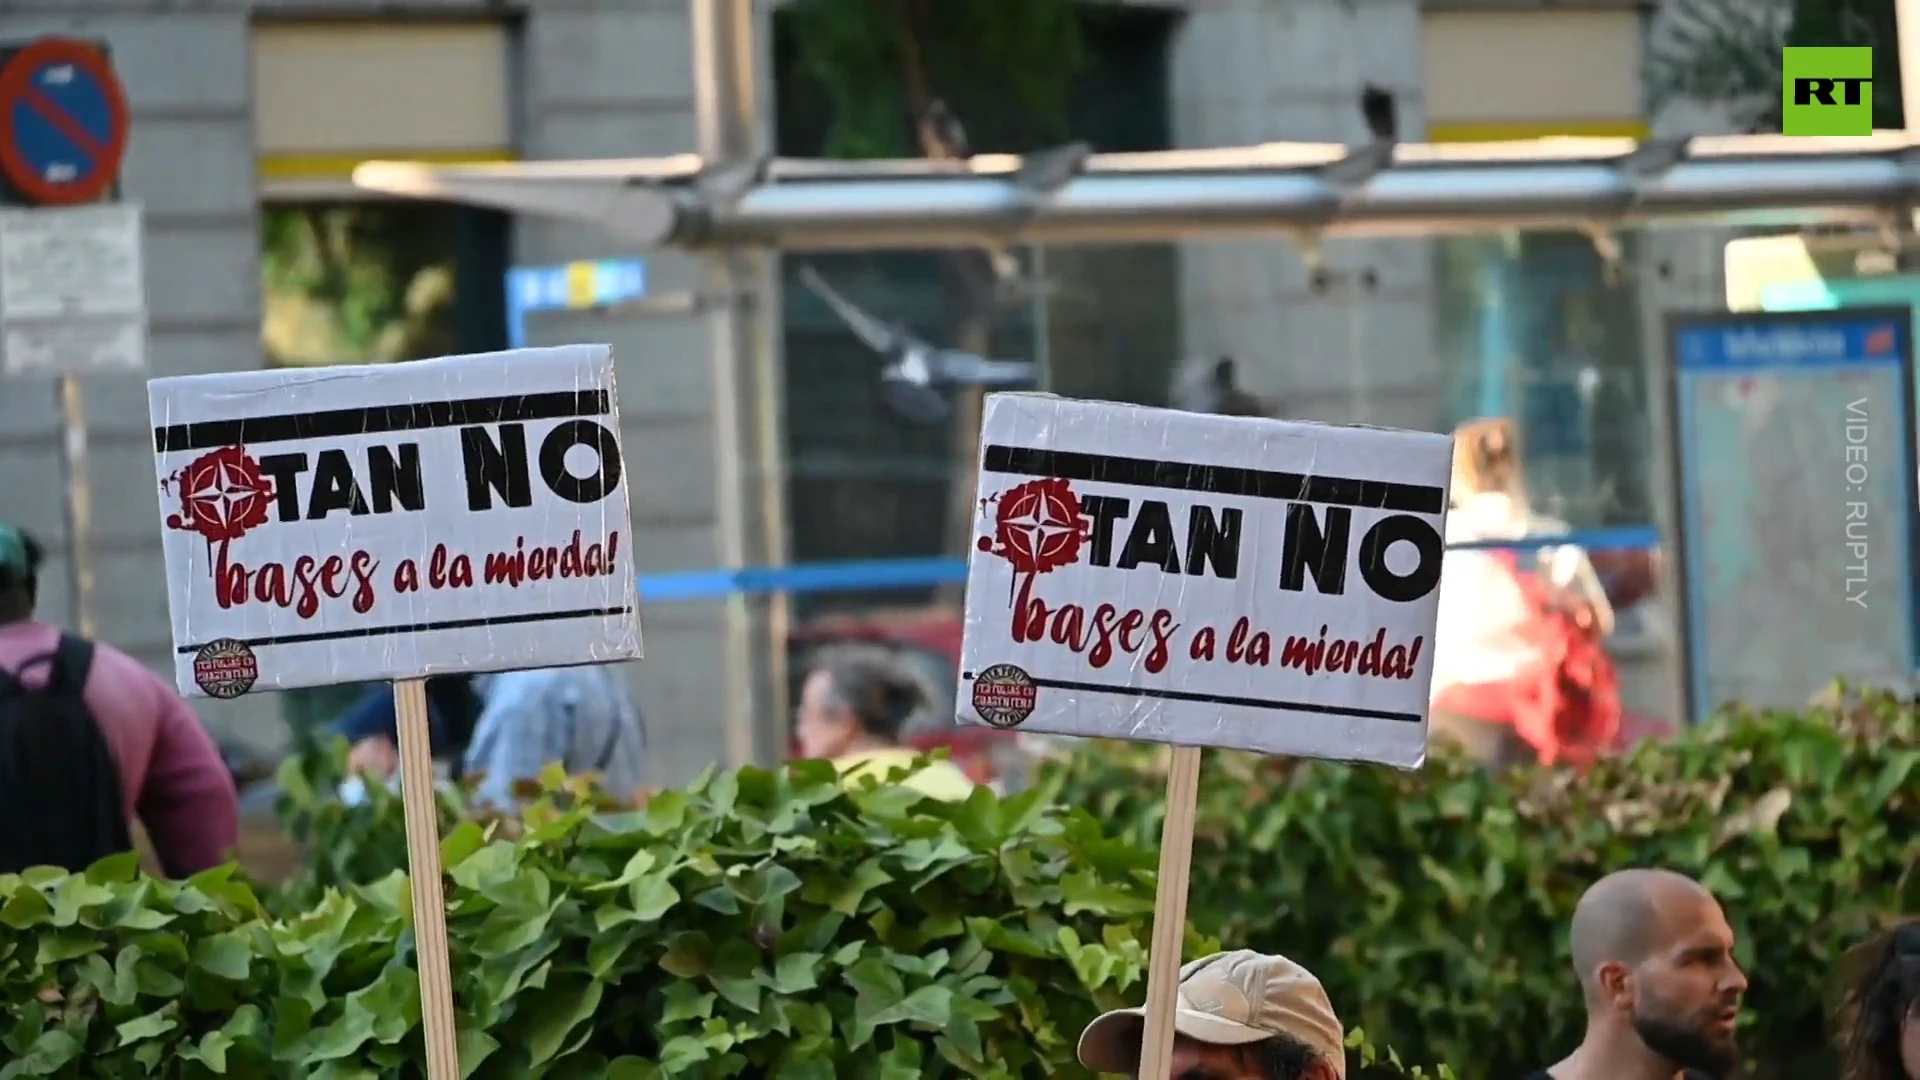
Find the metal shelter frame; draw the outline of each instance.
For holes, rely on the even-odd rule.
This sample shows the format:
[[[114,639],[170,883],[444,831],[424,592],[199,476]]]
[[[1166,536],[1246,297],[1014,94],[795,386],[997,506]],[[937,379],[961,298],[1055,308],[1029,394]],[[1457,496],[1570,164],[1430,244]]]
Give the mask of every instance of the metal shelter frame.
[[[450,167],[372,161],[357,168],[354,182],[372,190],[592,221],[643,246],[715,251],[763,248],[798,251],[1170,241],[1267,234],[1311,246],[1318,238],[1440,235],[1524,229],[1571,229],[1593,233],[1666,222],[1896,225],[1920,195],[1920,141],[1900,131],[1861,137],[1714,136],[1644,141],[1620,138],[1552,138],[1485,144],[1340,144],[1276,143],[1237,148],[1101,155],[1064,148],[1032,155],[979,155],[963,163],[908,160],[860,162],[766,159],[710,167],[702,156]]]
[[[1720,224],[1843,224],[1909,233],[1920,194],[1920,138],[1910,130],[1856,138],[1706,137],[1647,141],[1575,138],[1480,144],[1269,144],[1239,148],[1104,155],[1075,146],[1024,156],[980,155],[963,162],[790,160],[771,157],[768,112],[761,107],[753,0],[690,0],[699,152],[669,157],[451,167],[368,161],[354,172],[355,185],[373,191],[595,223],[642,247],[692,250],[707,256],[707,294],[700,308],[709,325],[722,563],[731,568],[785,563],[785,512],[780,451],[777,256],[780,251],[1111,243],[1270,235],[1300,243],[1312,257],[1321,238],[1432,235],[1549,228],[1584,231],[1608,260],[1619,258],[1613,232],[1624,227],[1690,221]],[[785,747],[784,599],[736,596],[727,609],[726,732],[732,762],[775,759]],[[1903,42],[1920,31],[1901,0]],[[1907,100],[1920,96],[1920,79],[1906,79]]]

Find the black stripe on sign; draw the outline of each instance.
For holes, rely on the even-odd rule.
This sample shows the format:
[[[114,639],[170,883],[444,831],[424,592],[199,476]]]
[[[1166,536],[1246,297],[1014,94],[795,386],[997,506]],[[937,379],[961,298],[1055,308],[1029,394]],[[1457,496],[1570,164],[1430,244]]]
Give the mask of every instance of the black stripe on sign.
[[[1183,490],[1192,492],[1439,515],[1444,510],[1445,494],[1441,487],[1313,474],[1294,473],[990,444],[984,452],[983,470],[992,473],[1059,478],[1119,485]]]
[[[1282,700],[1177,690],[1118,686],[1080,681],[1030,677],[1036,687],[1088,693],[1210,704],[1275,711],[1285,711],[1391,721],[1418,724],[1425,718],[1419,713],[1369,709],[1310,702]],[[963,680],[974,681],[975,672],[963,672]]]
[[[438,428],[526,422],[606,415],[611,411],[610,393],[602,389],[459,399],[319,411],[173,425],[153,429],[156,453],[305,440],[317,440]]]
[[[370,627],[336,631],[325,631],[257,638],[241,640],[241,644],[254,648],[365,638],[418,634],[431,632],[621,616],[628,614],[631,609],[626,607],[536,612],[516,615]],[[183,655],[196,653],[209,643],[176,646],[176,652]]]

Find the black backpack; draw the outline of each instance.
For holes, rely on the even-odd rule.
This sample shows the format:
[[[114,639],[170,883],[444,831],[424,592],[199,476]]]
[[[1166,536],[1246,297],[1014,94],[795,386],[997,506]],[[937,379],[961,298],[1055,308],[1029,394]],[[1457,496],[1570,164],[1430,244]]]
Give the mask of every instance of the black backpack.
[[[425,686],[431,718],[439,720],[438,739],[432,747],[435,756],[447,759],[451,764],[451,778],[457,782],[462,778],[462,765],[480,716],[484,710],[484,703],[476,690],[472,675],[429,676]]]
[[[17,872],[32,866],[47,865],[81,871],[100,859],[134,849],[116,759],[82,695],[95,653],[92,643],[63,633],[54,652],[25,661],[16,673],[0,669],[0,873]],[[50,665],[46,684],[29,691],[19,677],[33,666]]]

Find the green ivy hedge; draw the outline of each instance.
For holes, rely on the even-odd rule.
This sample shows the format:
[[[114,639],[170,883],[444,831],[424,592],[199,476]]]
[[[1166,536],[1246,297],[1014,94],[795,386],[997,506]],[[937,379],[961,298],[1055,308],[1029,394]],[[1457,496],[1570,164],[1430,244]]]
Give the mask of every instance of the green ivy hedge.
[[[777,772],[746,769],[656,797],[643,812],[612,812],[563,782],[520,823],[459,821],[443,837],[463,1069],[473,1077],[774,1077],[797,1080],[862,1077],[1073,1076],[1072,1041],[1095,1012],[1141,996],[1154,852],[1108,840],[1085,812],[1061,812],[1033,794],[1004,800],[985,792],[958,806],[934,803],[896,786],[846,794],[826,765],[801,763]],[[275,900],[291,908],[280,918],[228,867],[177,884],[148,880],[124,857],[73,877],[49,871],[0,878],[0,990],[12,1018],[0,1023],[0,1077],[307,1077],[324,1080],[422,1075],[418,993],[411,952],[409,887],[399,872],[327,889],[312,879]],[[384,792],[354,811],[309,800],[301,814],[314,832],[339,831],[314,877],[349,877],[391,856],[403,831],[396,797]],[[287,772],[295,803],[336,776],[310,761]]]
[[[1739,957],[1752,982],[1744,1040],[1751,1058],[1782,1075],[1834,1075],[1826,1061],[1825,991],[1840,955],[1894,912],[1920,910],[1920,730],[1911,704],[1882,696],[1796,713],[1739,714],[1602,763],[1585,775],[1535,768],[1493,775],[1456,758],[1440,757],[1418,773],[1210,752],[1203,766],[1189,913],[1196,929],[1234,946],[1285,952],[1321,975],[1343,1017],[1417,1060],[1450,1061],[1467,1077],[1515,1076],[1551,1063],[1577,1044],[1584,1022],[1566,942],[1566,926],[1579,893],[1605,872],[1631,866],[1660,865],[1696,875],[1720,895],[1741,941]],[[1046,780],[1061,803],[1090,808],[1099,819],[1144,846],[1156,841],[1163,812],[1163,756],[1136,743],[1076,754]]]
[[[655,797],[643,812],[612,808],[585,785],[551,773],[523,818],[473,818],[453,791],[439,793],[462,1064],[468,1077],[791,1080],[1085,1077],[1072,1055],[1077,1032],[1098,1011],[1142,998],[1155,850],[1108,839],[1085,810],[1063,810],[1037,792],[1003,800],[982,789],[964,804],[938,804],[896,785],[845,792],[825,764],[799,763],[778,771],[740,770]],[[316,851],[303,878],[283,888],[255,889],[229,866],[177,883],[144,878],[133,856],[106,860],[80,876],[45,870],[0,877],[0,1077],[360,1079],[424,1075],[400,799],[383,788],[357,808],[320,795],[340,782],[344,744],[282,769],[289,821]],[[1356,1076],[1401,1075],[1355,1032],[1351,1040]],[[1214,946],[1189,934],[1189,955]]]
[[[450,791],[441,804],[463,1065],[471,1077],[747,1078],[1073,1077],[1072,1038],[1097,1010],[1141,998],[1162,781],[1152,750],[1114,745],[1083,753],[1026,796],[941,805],[891,785],[846,793],[820,763],[716,775],[621,812],[557,775],[521,820],[474,817]],[[1289,953],[1322,975],[1345,1019],[1424,1061],[1453,1061],[1467,1077],[1512,1075],[1555,1059],[1577,1039],[1580,1012],[1562,935],[1574,898],[1601,872],[1651,863],[1695,872],[1726,898],[1753,982],[1749,1047],[1783,1075],[1817,1075],[1805,1054],[1823,1046],[1823,988],[1836,958],[1889,913],[1920,907],[1920,743],[1913,709],[1885,698],[1801,714],[1745,715],[1575,774],[1528,769],[1495,776],[1445,758],[1418,774],[1209,753],[1195,851],[1188,955],[1222,942]],[[105,861],[82,876],[40,871],[0,879],[0,1077],[384,1078],[422,1076],[400,801],[383,789],[354,809],[320,796],[341,780],[338,748],[283,769],[291,821],[316,852],[299,882],[260,892],[227,867],[180,883],[147,880],[130,857]],[[1373,1058],[1356,1033],[1355,1062]]]

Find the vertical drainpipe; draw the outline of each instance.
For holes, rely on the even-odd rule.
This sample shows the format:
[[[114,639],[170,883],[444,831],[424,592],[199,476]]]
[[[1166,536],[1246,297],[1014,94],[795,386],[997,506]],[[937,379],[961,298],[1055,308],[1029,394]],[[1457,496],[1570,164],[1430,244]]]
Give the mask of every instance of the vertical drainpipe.
[[[706,322],[715,443],[716,529],[722,564],[735,569],[784,563],[786,532],[779,412],[782,395],[777,347],[779,309],[775,251],[755,247],[711,250],[707,255]],[[708,170],[744,167],[766,156],[770,146],[763,127],[753,0],[694,0],[691,6],[692,56],[699,151]],[[784,755],[787,716],[785,670],[786,603],[783,597],[734,594],[725,601],[723,647],[724,732],[728,764],[771,763]]]
[[[1508,245],[1502,240],[1493,240],[1490,245],[1495,256],[1480,266],[1482,303],[1479,336],[1479,371],[1476,415],[1480,417],[1504,416],[1508,405],[1506,392],[1507,364],[1512,352],[1512,326]]]

